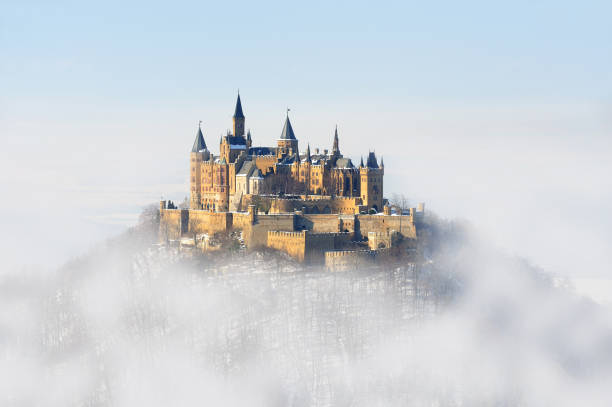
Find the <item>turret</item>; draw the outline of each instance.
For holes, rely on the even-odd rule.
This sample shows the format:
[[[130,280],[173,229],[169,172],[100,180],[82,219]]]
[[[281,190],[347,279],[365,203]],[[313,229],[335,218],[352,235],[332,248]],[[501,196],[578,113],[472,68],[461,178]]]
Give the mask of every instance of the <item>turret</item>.
[[[245,137],[245,117],[243,113],[241,102],[240,95],[238,94],[235,110],[233,117],[233,134],[228,130],[227,135],[221,138],[220,145],[220,157],[225,159],[226,163],[233,163],[241,152],[248,149],[247,140]]]
[[[240,94],[238,93],[235,110],[233,117],[233,132],[234,136],[245,136],[245,117],[243,113],[240,96]]]
[[[377,213],[382,209],[383,193],[383,184],[384,168],[380,167],[379,166],[374,152],[369,152],[365,167],[363,164],[363,158],[360,167],[360,183],[361,197],[364,205],[369,209],[374,209]]]
[[[288,116],[288,109],[285,123],[280,137],[277,142],[278,150],[277,148],[279,158],[283,156],[291,156],[298,152],[298,141],[295,136],[291,123]]]
[[[193,209],[201,209],[201,168],[202,162],[208,160],[210,157],[210,153],[207,148],[201,128],[201,121],[200,121],[194,142],[190,154],[190,172],[189,176],[190,184],[190,207]]]

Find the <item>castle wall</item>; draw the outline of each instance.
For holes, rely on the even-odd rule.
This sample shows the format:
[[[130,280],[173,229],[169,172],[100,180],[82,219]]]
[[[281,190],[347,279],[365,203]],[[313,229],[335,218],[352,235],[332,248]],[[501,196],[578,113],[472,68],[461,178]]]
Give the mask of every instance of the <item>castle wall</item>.
[[[292,232],[284,231],[267,231],[267,246],[286,253],[300,262],[319,263],[324,263],[324,253],[336,249],[352,239],[352,234],[348,233],[325,233],[321,234],[311,233],[307,231]]]
[[[332,233],[339,232],[339,219],[337,214],[304,214],[296,217],[296,227],[310,230],[316,233]]]
[[[393,252],[389,249],[382,249],[380,250],[357,250],[329,251],[325,252],[325,265],[328,270],[333,271],[340,271],[355,270],[361,267],[365,267],[374,264],[378,261],[383,261],[390,257]]]
[[[298,232],[274,231],[267,231],[267,246],[274,249],[284,252],[288,254],[295,259],[301,262],[305,261],[306,243],[306,231]]]
[[[387,232],[390,230],[397,230],[405,238],[412,239],[416,239],[416,230],[413,216],[403,216],[367,215],[356,215],[359,226],[358,230],[363,237],[367,237],[369,232]]]
[[[388,248],[394,247],[397,243],[399,239],[400,233],[394,230],[391,230],[387,232],[370,232],[367,234],[368,242],[368,247],[373,250]]]
[[[236,229],[246,229],[251,227],[252,221],[251,215],[247,212],[235,212],[233,213],[232,214],[232,227]]]
[[[180,238],[182,234],[187,231],[188,223],[188,210],[180,209],[160,209],[160,224],[159,235],[160,241],[164,241],[168,239],[175,240]]]
[[[286,231],[290,232],[295,230],[295,214],[285,214],[267,215],[257,214],[256,221],[251,227],[250,238],[248,247],[250,248],[263,247],[267,245],[267,236],[268,231]]]
[[[274,197],[268,198],[271,202],[271,206],[270,213],[286,213],[304,209],[306,214],[347,214],[351,215],[357,213],[361,203],[360,198],[341,197],[337,197],[309,195],[302,195],[297,199],[286,199]]]
[[[188,225],[187,232],[193,234],[205,233],[212,234],[225,231],[231,228],[232,224],[232,213],[228,212],[213,212],[201,210],[190,210],[188,214]]]
[[[332,234],[316,234],[306,233],[305,260],[312,263],[324,263],[324,252],[335,249],[335,241],[336,237]]]

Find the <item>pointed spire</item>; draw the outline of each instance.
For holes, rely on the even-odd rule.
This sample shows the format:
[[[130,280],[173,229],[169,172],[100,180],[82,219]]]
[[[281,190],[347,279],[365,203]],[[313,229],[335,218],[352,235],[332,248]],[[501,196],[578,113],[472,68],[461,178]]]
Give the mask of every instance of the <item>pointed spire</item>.
[[[310,149],[309,143],[308,142],[306,153],[306,160],[307,162],[311,162],[311,158]]]
[[[201,125],[202,121],[199,121],[198,129],[194,143],[191,151],[194,152],[199,152],[204,150],[207,148],[204,140],[203,135],[201,128]]]
[[[238,92],[237,101],[236,103],[235,112],[233,117],[236,118],[243,118],[245,117],[243,113],[242,108],[240,96],[239,91]]]
[[[281,135],[280,139],[283,140],[296,140],[295,134],[294,133],[287,113],[286,121],[285,122]]]
[[[383,158],[381,155],[380,167],[383,168],[384,168],[384,163]]]
[[[337,155],[340,153],[339,148],[338,129],[336,124],[332,151],[332,155]]]
[[[362,157],[361,155],[361,158],[360,167],[364,167],[363,155]]]
[[[251,140],[251,135],[250,128],[247,132],[247,140]]]

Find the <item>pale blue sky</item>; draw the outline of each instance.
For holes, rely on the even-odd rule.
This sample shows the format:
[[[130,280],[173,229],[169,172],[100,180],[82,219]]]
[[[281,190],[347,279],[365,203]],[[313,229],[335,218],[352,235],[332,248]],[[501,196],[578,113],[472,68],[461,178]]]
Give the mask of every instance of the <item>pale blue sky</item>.
[[[290,94],[313,103],[331,99],[350,103],[355,97],[397,102],[522,100],[571,101],[610,99],[612,40],[611,7],[609,2],[518,1],[508,2],[409,2],[383,3],[348,1],[342,2],[263,3],[259,2],[52,2],[4,1],[1,16],[3,91],[3,102],[41,98],[102,102],[129,106],[164,101],[182,104],[201,99],[203,92],[217,100],[238,87],[254,92],[263,90],[271,100],[289,103]]]
[[[186,194],[187,156],[198,120],[203,120],[206,141],[216,152],[219,135],[229,127],[237,88],[241,89],[247,124],[253,131],[255,144],[272,145],[281,131],[285,108],[289,106],[299,142],[329,148],[334,125],[339,124],[341,149],[355,159],[372,147],[385,156],[387,193],[404,191],[414,203],[422,200],[442,216],[467,218],[507,251],[524,255],[547,268],[569,273],[600,274],[610,271],[610,256],[612,194],[609,181],[612,131],[612,5],[608,2],[517,1],[509,2],[309,2],[293,3],[229,2],[63,2],[3,1],[0,5],[0,132],[6,147],[0,153],[3,202],[4,246],[11,249],[13,265],[28,247],[20,243],[36,236],[50,243],[43,254],[57,263],[124,227],[143,205],[164,196],[179,200]],[[46,261],[34,258],[27,261],[38,265]],[[60,224],[64,234],[54,232]]]

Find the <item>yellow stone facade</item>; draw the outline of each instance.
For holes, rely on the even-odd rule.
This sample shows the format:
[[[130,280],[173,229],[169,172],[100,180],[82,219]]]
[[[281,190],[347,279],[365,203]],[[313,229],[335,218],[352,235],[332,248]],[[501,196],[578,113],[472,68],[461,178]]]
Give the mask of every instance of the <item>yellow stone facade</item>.
[[[229,132],[220,139],[218,155],[213,154],[207,147],[201,127],[197,131],[196,140],[190,153],[190,208],[216,212],[239,210],[249,195],[278,196],[317,196],[332,199],[353,198],[338,205],[330,205],[331,209],[342,207],[341,213],[380,212],[383,208],[383,187],[384,165],[380,164],[372,151],[368,154],[366,164],[355,165],[350,158],[345,157],[340,153],[338,132],[336,127],[332,149],[311,152],[309,145],[301,155],[298,140],[295,135],[288,115],[281,134],[274,147],[253,147],[250,130],[245,134],[245,120],[239,95],[233,120],[233,133]]]
[[[405,213],[394,213],[383,197],[384,164],[372,151],[357,165],[341,154],[337,127],[334,134],[331,150],[310,149],[310,145],[300,154],[299,145],[288,116],[275,147],[253,147],[251,131],[245,131],[245,118],[239,95],[232,123],[233,133],[229,132],[219,140],[219,155],[213,154],[207,146],[200,126],[190,154],[189,176],[190,180],[190,209],[180,209],[165,200],[160,203],[160,240],[167,242],[191,236],[196,242],[196,236],[239,231],[247,248],[268,247],[285,252],[299,261],[328,262],[334,267],[366,257],[375,258],[399,242],[414,242],[417,238],[417,228],[424,214],[423,203]]]

